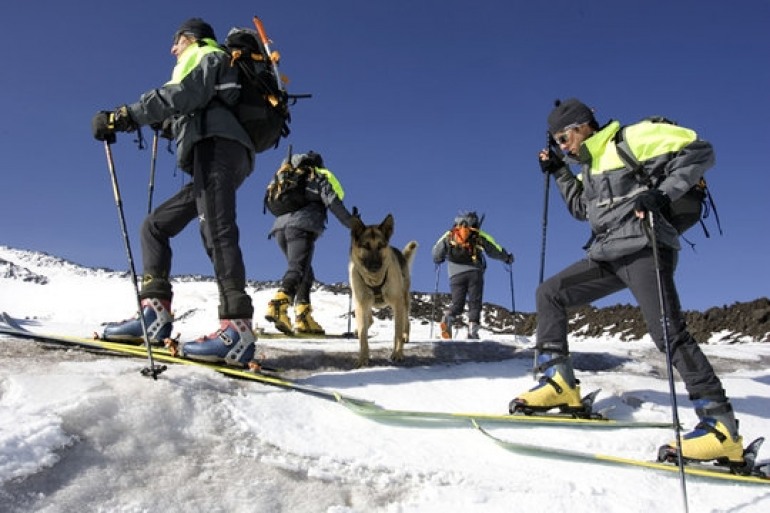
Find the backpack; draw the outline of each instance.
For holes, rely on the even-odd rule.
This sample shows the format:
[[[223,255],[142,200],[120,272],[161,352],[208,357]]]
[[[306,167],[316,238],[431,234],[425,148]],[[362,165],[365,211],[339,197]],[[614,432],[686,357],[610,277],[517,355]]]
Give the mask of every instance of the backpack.
[[[454,263],[470,265],[475,264],[482,249],[480,237],[479,233],[481,222],[475,212],[467,212],[456,217],[448,237],[449,247],[447,258]]]
[[[308,195],[307,190],[308,181],[315,178],[315,171],[316,163],[312,158],[312,154],[300,160],[295,167],[291,162],[295,160],[290,156],[281,165],[268,185],[263,202],[264,208],[270,211],[273,215],[278,216],[297,211],[306,206],[314,199]]]
[[[282,137],[287,137],[290,132],[289,96],[285,91],[277,71],[277,61],[279,57],[277,52],[269,53],[257,31],[243,28],[233,28],[227,36],[222,48],[229,54],[231,66],[237,66],[241,89],[239,102],[232,110],[248,134],[258,154],[268,149],[277,147]]]
[[[672,202],[666,209],[661,212],[668,222],[682,235],[694,225],[700,223],[706,237],[711,236],[703,221],[709,216],[709,212],[713,210],[715,218],[720,234],[722,234],[721,225],[714,201],[706,182],[702,177],[698,182],[689,189],[683,196]],[[655,187],[652,178],[645,173],[641,164],[632,151],[625,138],[625,125],[615,135],[614,140],[618,155],[626,167],[637,175],[638,180],[650,188]],[[656,123],[663,123],[677,125],[677,123],[661,116],[653,116],[641,120]]]

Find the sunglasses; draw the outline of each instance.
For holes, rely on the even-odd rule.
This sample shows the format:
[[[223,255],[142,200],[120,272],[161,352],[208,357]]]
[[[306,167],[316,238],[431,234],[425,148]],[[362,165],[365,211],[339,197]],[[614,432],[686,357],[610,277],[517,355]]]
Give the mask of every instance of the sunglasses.
[[[561,134],[554,135],[554,140],[560,145],[566,144],[569,140],[569,131],[577,128],[582,124],[572,124],[564,128]]]

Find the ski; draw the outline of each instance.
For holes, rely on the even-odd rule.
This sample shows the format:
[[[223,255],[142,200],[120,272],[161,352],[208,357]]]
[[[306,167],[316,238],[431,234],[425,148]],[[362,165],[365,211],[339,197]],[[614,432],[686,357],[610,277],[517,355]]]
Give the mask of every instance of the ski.
[[[364,417],[383,423],[406,424],[428,427],[441,427],[447,424],[467,424],[473,421],[486,424],[503,424],[511,426],[542,426],[593,428],[672,428],[671,423],[661,422],[629,421],[618,420],[602,417],[584,418],[558,414],[543,414],[535,415],[462,412],[421,411],[388,409],[373,403],[350,402],[343,397],[338,397],[338,402],[353,412]]]
[[[165,363],[178,364],[210,369],[230,377],[258,382],[262,384],[299,392],[333,401],[339,401],[340,397],[352,404],[369,404],[367,400],[343,395],[333,390],[323,388],[291,381],[269,372],[256,372],[220,364],[187,359],[173,356],[165,349],[157,348],[153,346],[152,353],[155,360]],[[29,330],[8,314],[4,312],[0,316],[0,334],[41,341],[69,347],[76,347],[88,350],[98,350],[116,354],[143,358],[147,358],[147,348],[143,345],[136,345],[113,342],[98,339],[37,332]]]
[[[477,421],[472,421],[474,427],[481,433],[506,450],[521,454],[562,460],[566,460],[642,469],[678,474],[680,470],[677,464],[628,458],[614,455],[585,452],[526,443],[499,438],[486,430]],[[749,468],[744,468],[739,474],[729,467],[704,463],[689,463],[684,466],[684,472],[690,476],[712,480],[747,484],[770,485],[770,462],[754,463],[758,451],[764,439],[758,438],[744,450],[744,457]]]

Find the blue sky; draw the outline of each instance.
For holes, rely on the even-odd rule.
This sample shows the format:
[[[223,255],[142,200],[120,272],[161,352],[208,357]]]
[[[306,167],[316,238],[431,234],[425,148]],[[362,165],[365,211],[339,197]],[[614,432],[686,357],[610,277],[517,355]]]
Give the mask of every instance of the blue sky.
[[[0,195],[0,244],[50,253],[84,265],[126,270],[127,262],[102,144],[91,139],[90,124],[94,112],[136,101],[141,93],[167,81],[175,61],[169,52],[173,33],[183,19],[198,15],[209,21],[222,39],[231,26],[250,26],[253,14],[260,16],[280,53],[290,92],[314,94],[294,107],[291,139],[295,152],[312,149],[321,153],[346,190],[346,205],[359,207],[366,223],[376,223],[390,213],[396,218],[395,246],[416,239],[420,244],[413,271],[413,290],[431,292],[437,277],[429,250],[459,210],[474,209],[486,215],[485,229],[516,256],[513,277],[516,309],[531,312],[539,274],[544,196],[536,155],[544,143],[545,120],[554,99],[575,96],[595,108],[600,123],[614,118],[626,123],[657,113],[694,129],[716,147],[717,165],[707,174],[726,233],[706,240],[698,227],[689,232],[697,250],[682,249],[678,277],[683,307],[699,310],[767,296],[770,283],[767,267],[770,176],[767,169],[770,74],[768,70],[770,3],[764,0],[617,1],[613,0],[528,2],[439,0],[371,2],[348,0],[258,2],[101,2],[85,0],[71,4],[48,1],[5,3],[0,9],[5,30],[0,125],[0,153],[3,167]],[[266,238],[273,219],[262,212],[263,189],[285,153],[286,141],[279,149],[259,155],[255,172],[238,193],[241,238],[249,279],[279,279],[286,267],[275,242]],[[113,150],[134,256],[141,270],[138,229],[147,208],[151,150],[138,150],[131,135],[121,134]],[[545,276],[582,257],[589,225],[571,219],[553,185],[549,202]],[[316,278],[327,283],[346,281],[349,234],[333,217],[316,250]],[[194,224],[174,241],[174,274],[212,273]],[[176,192],[185,179],[162,143],[157,163],[154,204]],[[511,307],[510,277],[502,264],[492,260],[486,276],[485,300]],[[634,301],[623,292],[601,301],[598,306]],[[441,268],[438,289],[448,291],[445,267]]]

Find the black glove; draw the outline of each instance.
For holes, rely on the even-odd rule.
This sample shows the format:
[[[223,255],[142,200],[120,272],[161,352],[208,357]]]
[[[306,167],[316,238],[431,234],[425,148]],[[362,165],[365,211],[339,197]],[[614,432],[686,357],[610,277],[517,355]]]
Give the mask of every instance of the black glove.
[[[361,216],[359,211],[357,207],[355,206],[353,206],[351,216],[357,218],[360,220],[361,220]]]
[[[125,105],[113,112],[105,111],[101,111],[96,114],[92,121],[92,129],[95,140],[106,141],[110,143],[115,142],[115,132],[131,132],[137,129],[138,125],[131,118]]]
[[[173,118],[169,117],[164,120],[160,123],[156,123],[149,125],[153,130],[158,132],[160,137],[170,140],[174,140],[173,127]]]
[[[637,195],[634,204],[634,211],[647,212],[649,211],[658,212],[670,205],[671,201],[669,197],[663,192],[658,189],[651,189]]]
[[[545,173],[550,174],[554,173],[563,167],[564,167],[564,160],[551,149],[549,149],[548,154],[548,158],[545,160],[539,160],[539,164],[542,172]]]
[[[509,253],[507,253],[505,257],[504,262],[509,265],[513,263],[514,262],[514,258],[513,254]]]
[[[110,124],[110,120],[112,113],[108,111],[99,111],[94,117],[92,121],[92,130],[94,138],[99,141],[105,141],[111,144],[115,142],[114,128]]]

